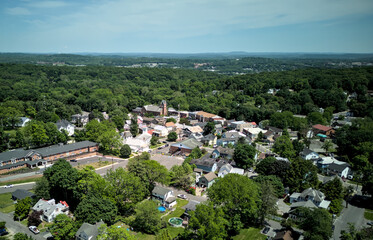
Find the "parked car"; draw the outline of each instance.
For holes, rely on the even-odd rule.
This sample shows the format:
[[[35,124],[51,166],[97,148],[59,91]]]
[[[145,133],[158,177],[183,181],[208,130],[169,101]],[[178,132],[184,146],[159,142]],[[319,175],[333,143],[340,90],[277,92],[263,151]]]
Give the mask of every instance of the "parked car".
[[[367,223],[369,226],[373,226],[373,221],[371,221]]]
[[[72,159],[72,160],[69,161],[71,162],[77,162],[77,160],[76,159]]]
[[[29,230],[35,234],[39,234],[40,232],[37,228],[36,226],[29,226]]]
[[[270,228],[271,227],[265,227],[262,231],[263,234],[267,234],[269,232]]]
[[[9,185],[4,186],[4,188],[13,188],[13,184],[9,184]]]
[[[176,196],[180,198],[183,199],[187,199],[187,196],[183,194],[180,194]]]
[[[0,230],[0,236],[3,236],[8,234],[8,233],[5,228],[1,229]]]

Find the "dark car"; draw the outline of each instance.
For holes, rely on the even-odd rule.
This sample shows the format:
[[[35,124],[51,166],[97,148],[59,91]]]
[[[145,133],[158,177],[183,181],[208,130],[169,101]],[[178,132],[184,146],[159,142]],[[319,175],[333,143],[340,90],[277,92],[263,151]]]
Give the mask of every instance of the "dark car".
[[[72,160],[69,161],[71,162],[77,162],[77,160],[76,159],[72,159]]]
[[[262,232],[263,234],[267,234],[269,232],[270,228],[269,227],[265,227]]]

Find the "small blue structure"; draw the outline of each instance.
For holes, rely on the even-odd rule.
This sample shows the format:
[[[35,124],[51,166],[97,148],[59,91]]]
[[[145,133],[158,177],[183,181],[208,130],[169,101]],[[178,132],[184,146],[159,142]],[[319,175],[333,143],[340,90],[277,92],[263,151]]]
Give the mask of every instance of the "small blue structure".
[[[159,205],[158,210],[162,213],[166,211],[166,208],[162,206],[160,206]]]

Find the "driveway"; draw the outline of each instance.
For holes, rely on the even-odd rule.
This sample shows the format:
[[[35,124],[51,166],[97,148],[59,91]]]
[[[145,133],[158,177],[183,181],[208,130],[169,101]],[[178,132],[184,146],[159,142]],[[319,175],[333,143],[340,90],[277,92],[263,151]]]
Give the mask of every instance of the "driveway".
[[[348,230],[348,223],[354,223],[354,224],[357,229],[361,229],[366,223],[367,222],[364,218],[364,213],[365,209],[354,206],[350,204],[349,203],[348,208],[343,209],[339,217],[337,217],[334,223],[335,227],[333,234],[333,239],[336,239],[334,240],[340,239],[341,231],[344,230]],[[343,206],[346,206],[346,204],[343,200]]]
[[[1,186],[0,190],[0,194],[11,192],[13,193],[15,190],[20,189],[28,190],[32,189],[35,184],[34,182],[30,182],[30,183],[17,184],[15,185],[11,188],[4,188],[4,186]]]
[[[0,221],[5,221],[6,223],[6,228],[8,229],[9,235],[7,236],[13,235],[17,233],[26,233],[29,237],[30,235],[33,239],[40,240],[45,240],[45,238],[43,236],[47,233],[41,233],[37,235],[33,234],[27,227],[18,222],[13,220],[13,219],[10,215],[6,214],[0,212]]]
[[[190,194],[183,190],[179,190],[173,187],[167,187],[173,190],[173,193],[176,197],[179,194],[183,194],[187,196],[188,200],[192,200],[197,201],[202,203],[203,202],[207,201],[208,197],[207,199],[207,194],[205,194],[202,196],[195,196],[191,194]]]

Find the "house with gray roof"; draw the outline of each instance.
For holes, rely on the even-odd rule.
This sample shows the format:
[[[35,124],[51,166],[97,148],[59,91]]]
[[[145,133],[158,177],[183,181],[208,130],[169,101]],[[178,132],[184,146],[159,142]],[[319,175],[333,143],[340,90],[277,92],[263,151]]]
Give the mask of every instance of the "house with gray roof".
[[[205,172],[207,173],[210,172],[215,172],[217,169],[217,164],[215,159],[207,158],[203,158],[199,159],[192,159],[190,162],[191,165],[195,164],[198,169],[202,169],[204,173]]]
[[[212,186],[215,181],[217,177],[215,173],[213,172],[209,172],[211,173],[206,174],[199,178],[198,186],[199,185],[201,187],[206,187],[208,188]]]
[[[306,202],[310,201],[317,207],[321,208],[328,209],[330,202],[330,201],[325,200],[325,194],[318,190],[311,188],[307,188],[309,189],[305,189],[302,193],[293,193],[290,197],[290,203],[292,203],[291,208],[295,208],[300,206],[304,206]]]
[[[218,158],[231,159],[233,158],[234,150],[235,149],[229,148],[223,148],[225,147],[218,146],[212,153],[212,158]]]
[[[99,233],[98,228],[105,222],[101,221],[93,225],[89,223],[83,223],[76,233],[75,235],[75,239],[78,240],[96,240]]]
[[[72,136],[74,134],[75,126],[68,121],[66,120],[58,120],[56,124],[57,128],[60,132],[63,130],[65,130],[68,134],[68,136]]]
[[[230,173],[235,173],[241,175],[245,174],[244,173],[244,169],[239,168],[235,168],[228,163],[224,165],[220,168],[218,175],[218,177],[222,177],[222,178],[226,175]]]
[[[306,160],[310,160],[315,161],[319,159],[320,158],[319,154],[318,154],[315,152],[307,148],[304,148],[302,152],[300,152],[300,157],[301,157]]]
[[[42,221],[51,222],[54,220],[57,215],[62,214],[66,214],[66,216],[69,212],[69,208],[68,204],[64,201],[60,201],[60,202],[56,204],[54,199],[48,200],[40,199],[32,208],[32,210],[37,211],[43,211],[43,214],[40,216]]]
[[[173,193],[173,190],[171,190],[162,186],[155,186],[152,192],[152,199],[158,201],[164,206],[168,208],[171,208],[176,205],[176,198]]]
[[[12,194],[12,198],[14,201],[18,200],[22,200],[28,197],[32,198],[32,199],[36,197],[36,195],[35,194],[23,189],[19,189],[15,190]]]
[[[48,162],[52,163],[52,161],[62,158],[68,159],[74,157],[84,154],[98,151],[98,144],[93,142],[87,141],[83,141],[65,145],[63,144],[59,144],[37,149],[30,149],[26,150],[21,148],[8,151],[0,153],[0,173],[9,171],[24,167],[31,167],[31,168],[44,165]]]
[[[188,218],[190,218],[190,213],[191,211],[195,211],[198,204],[200,204],[200,202],[199,201],[191,200],[190,200],[187,205],[186,205],[180,208],[185,209],[185,211],[183,215]]]
[[[190,138],[173,144],[170,147],[170,148],[169,152],[172,154],[179,152],[184,154],[188,154],[191,153],[192,150],[197,147],[199,148],[203,146],[203,144],[195,139]]]

